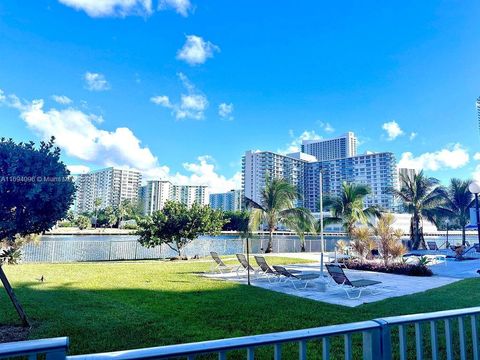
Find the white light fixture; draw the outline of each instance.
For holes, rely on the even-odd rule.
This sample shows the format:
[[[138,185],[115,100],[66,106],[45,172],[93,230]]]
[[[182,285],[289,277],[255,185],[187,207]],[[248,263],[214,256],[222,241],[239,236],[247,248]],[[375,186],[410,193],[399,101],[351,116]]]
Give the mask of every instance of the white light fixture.
[[[480,182],[478,181],[472,181],[468,187],[470,192],[474,194],[479,194],[480,192]]]

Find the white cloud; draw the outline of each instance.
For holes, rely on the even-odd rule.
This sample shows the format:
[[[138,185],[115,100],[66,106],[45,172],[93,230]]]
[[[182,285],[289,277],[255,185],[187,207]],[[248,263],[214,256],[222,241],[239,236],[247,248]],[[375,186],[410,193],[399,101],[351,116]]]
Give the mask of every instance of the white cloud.
[[[189,0],[160,0],[159,3],[159,7],[158,5],[159,10],[173,9],[179,14],[185,17],[187,17],[190,11],[191,13],[192,9],[192,5]]]
[[[480,152],[476,152],[473,157],[475,161],[476,159],[477,161],[480,160]]]
[[[182,164],[185,173],[172,173],[167,165],[161,165],[148,147],[142,145],[140,140],[129,128],[123,127],[110,131],[104,130],[98,127],[98,116],[72,108],[58,110],[54,108],[44,109],[44,100],[34,100],[30,102],[20,101],[18,97],[14,95],[5,96],[2,90],[0,90],[0,105],[5,105],[17,109],[21,118],[30,130],[36,134],[43,140],[47,140],[52,136],[56,136],[56,144],[70,157],[78,159],[93,165],[136,169],[142,172],[147,179],[165,179],[177,183],[196,185],[208,185],[211,192],[221,192],[241,187],[241,174],[237,173],[231,178],[218,174],[214,160],[208,156],[198,157],[196,162]],[[89,167],[85,165],[73,165],[68,167],[73,174],[88,171]]]
[[[168,96],[161,95],[163,96],[154,96],[150,98],[151,102],[158,105],[169,108],[172,107],[172,104],[171,104]]]
[[[327,122],[323,122],[321,121],[320,120],[319,125],[326,133],[333,133],[335,130],[331,124]]]
[[[232,103],[226,104],[228,103],[221,103],[218,107],[218,113],[221,118],[229,120],[233,120],[234,119],[232,115],[232,113],[234,109],[234,107]]]
[[[414,140],[417,136],[419,134],[415,132],[411,132],[409,138],[410,141]]]
[[[128,15],[137,15],[144,16],[152,14],[152,0],[57,0],[61,3],[77,10],[85,11],[90,17],[106,17],[113,16],[124,17]]]
[[[301,145],[303,140],[318,140],[323,138],[314,131],[315,130],[309,131],[305,131],[301,134],[299,136],[295,136],[294,131],[290,129],[289,134],[292,139],[290,143],[286,145],[285,149],[280,149],[277,151],[281,154],[286,154],[298,152],[301,150]]]
[[[71,99],[64,95],[52,95],[52,99],[56,102],[63,105],[71,104],[73,102]]]
[[[393,140],[399,136],[403,135],[404,133],[396,121],[392,120],[394,121],[387,122],[382,125],[382,129],[386,131],[388,136],[389,141]]]
[[[177,59],[182,60],[193,66],[196,65],[205,63],[208,58],[212,58],[215,52],[220,51],[220,48],[208,41],[205,41],[202,37],[194,35],[186,35],[186,41],[183,47],[178,51],[177,55]]]
[[[415,158],[411,152],[404,152],[401,157],[398,167],[411,168],[418,170],[426,170],[435,171],[447,168],[454,169],[460,168],[466,165],[469,161],[469,155],[466,149],[465,149],[458,143],[435,152],[430,152],[424,153],[416,157]]]
[[[110,86],[104,75],[99,73],[86,72],[84,76],[85,84],[86,88],[91,91],[104,91],[110,89]]]
[[[178,76],[187,91],[187,94],[180,94],[180,103],[171,103],[170,98],[165,95],[153,96],[150,100],[154,103],[163,107],[171,109],[173,114],[177,120],[186,119],[191,119],[200,120],[204,118],[204,112],[208,107],[209,103],[207,97],[199,92],[195,87],[183,73],[179,73]]]
[[[90,171],[90,167],[83,165],[67,165],[67,167],[71,174],[74,175],[82,174],[86,173]]]

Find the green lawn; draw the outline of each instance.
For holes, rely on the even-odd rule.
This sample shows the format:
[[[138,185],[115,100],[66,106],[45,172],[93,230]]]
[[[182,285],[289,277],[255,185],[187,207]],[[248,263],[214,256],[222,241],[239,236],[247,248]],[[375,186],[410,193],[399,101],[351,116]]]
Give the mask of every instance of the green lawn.
[[[297,329],[357,321],[387,316],[474,306],[480,304],[480,280],[470,279],[423,293],[395,298],[354,308],[331,305],[253,287],[199,277],[196,274],[210,269],[210,263],[198,261],[178,262],[145,261],[141,262],[116,262],[6,266],[5,270],[34,325],[30,338],[69,336],[71,341],[70,353],[74,354],[128,349],[159,345],[172,344]],[[3,291],[0,294],[0,325],[18,323],[15,312]],[[274,263],[302,262],[296,260],[271,257],[268,262]],[[46,282],[41,283],[35,279],[45,276]]]

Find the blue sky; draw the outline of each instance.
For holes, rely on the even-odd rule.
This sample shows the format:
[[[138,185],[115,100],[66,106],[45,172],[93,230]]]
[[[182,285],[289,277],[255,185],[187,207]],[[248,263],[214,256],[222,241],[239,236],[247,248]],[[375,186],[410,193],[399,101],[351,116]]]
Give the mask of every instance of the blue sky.
[[[480,4],[476,1],[278,1],[110,0],[40,0],[27,2],[7,0],[0,3],[0,100],[0,134],[18,140],[39,140],[53,134],[62,148],[66,164],[96,168],[111,165],[140,168],[148,177],[161,177],[184,183],[205,183],[220,191],[239,185],[240,158],[247,149],[285,151],[295,148],[301,138],[328,137],[354,130],[361,142],[360,151],[393,151],[402,165],[424,168],[430,175],[446,180],[453,176],[468,177],[480,175],[479,133],[474,100],[480,95]]]

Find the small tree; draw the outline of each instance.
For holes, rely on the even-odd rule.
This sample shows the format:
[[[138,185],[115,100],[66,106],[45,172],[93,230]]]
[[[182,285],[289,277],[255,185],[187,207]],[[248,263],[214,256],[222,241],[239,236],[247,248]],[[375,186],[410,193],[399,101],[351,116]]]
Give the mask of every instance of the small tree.
[[[357,253],[362,262],[371,252],[375,248],[376,244],[372,237],[374,235],[372,231],[369,227],[365,226],[357,227],[353,229],[351,234],[352,238],[352,246],[353,250]]]
[[[48,142],[41,142],[40,147],[36,148],[34,143],[16,143],[12,140],[1,138],[0,143],[0,240],[11,248],[15,248],[18,239],[41,233],[50,229],[61,219],[65,218],[68,210],[73,201],[75,186],[64,163],[60,161],[60,149],[54,146],[54,137]],[[28,325],[28,320],[9,283],[0,263],[0,279],[21,318],[24,325]]]
[[[195,203],[190,208],[186,205],[178,202],[168,201],[162,210],[153,213],[151,217],[147,217],[139,221],[139,227],[138,234],[140,237],[138,241],[145,247],[154,247],[163,244],[165,244],[178,253],[178,256],[182,256],[182,252],[185,246],[192,241],[200,236],[207,235],[215,236],[220,234],[222,227],[225,223],[223,212]]]
[[[76,220],[75,222],[78,227],[80,230],[84,230],[90,227],[91,226],[91,222],[90,218],[83,215],[79,215]]]
[[[225,211],[224,216],[226,222],[223,226],[222,231],[233,231],[244,232],[245,228],[245,223],[249,224],[248,223],[251,214],[247,211]]]
[[[377,237],[378,242],[383,259],[386,266],[387,266],[390,259],[390,257],[395,258],[399,257],[405,253],[405,248],[401,242],[401,238],[403,235],[403,231],[400,229],[395,229],[393,226],[395,219],[392,214],[383,214],[379,219],[375,227],[374,228],[374,232]]]

